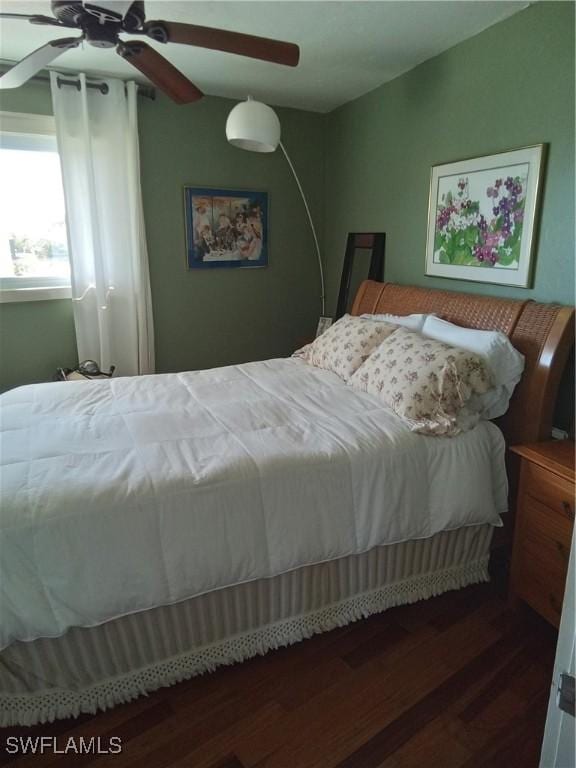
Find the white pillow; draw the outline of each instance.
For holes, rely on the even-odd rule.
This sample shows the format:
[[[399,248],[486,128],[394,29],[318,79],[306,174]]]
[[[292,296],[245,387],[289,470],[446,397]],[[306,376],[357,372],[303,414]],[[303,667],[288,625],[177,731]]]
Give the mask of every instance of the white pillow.
[[[421,333],[427,337],[474,352],[485,360],[493,375],[495,386],[485,394],[473,396],[466,406],[471,410],[475,410],[485,419],[494,419],[502,415],[507,411],[510,398],[523,373],[525,362],[524,356],[514,348],[507,336],[501,332],[470,329],[458,326],[429,314],[426,318]]]
[[[421,332],[425,321],[428,315],[424,314],[413,314],[405,316],[398,316],[390,314],[362,314],[361,318],[384,322],[404,327],[412,331]]]

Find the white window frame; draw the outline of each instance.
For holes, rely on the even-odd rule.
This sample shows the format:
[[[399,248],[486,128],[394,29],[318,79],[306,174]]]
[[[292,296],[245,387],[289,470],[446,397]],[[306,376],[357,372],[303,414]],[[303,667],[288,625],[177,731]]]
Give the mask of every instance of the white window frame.
[[[70,282],[67,278],[51,277],[6,277],[0,279],[0,303],[34,301],[56,299],[70,299],[72,295]],[[0,111],[0,133],[16,133],[23,137],[29,136],[34,137],[39,135],[56,137],[55,118],[50,115],[41,115]]]

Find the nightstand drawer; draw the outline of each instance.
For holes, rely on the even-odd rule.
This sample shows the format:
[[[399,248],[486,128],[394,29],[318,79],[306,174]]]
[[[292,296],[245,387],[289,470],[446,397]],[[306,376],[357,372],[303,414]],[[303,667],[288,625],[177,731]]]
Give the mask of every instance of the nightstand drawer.
[[[531,463],[524,463],[523,470],[525,474],[524,483],[524,492],[545,505],[559,513],[568,520],[574,521],[574,488],[573,484],[549,471]]]
[[[543,616],[557,626],[560,618],[565,587],[566,574],[571,544],[572,524],[567,517],[553,510],[525,494],[521,500],[521,518],[515,548],[517,554],[513,577],[513,588],[515,593],[521,597]]]
[[[563,582],[568,564],[571,543],[572,525],[569,520],[526,495],[522,502],[522,518],[519,534],[519,543],[522,551],[523,571],[532,571],[537,575],[543,573],[547,574],[551,579],[557,577],[563,588]]]
[[[510,598],[514,605],[517,598],[521,598],[555,626],[559,626],[562,609],[574,522],[574,443],[554,441],[512,447],[512,451],[522,458],[518,495],[511,568]]]
[[[565,583],[559,586],[556,580],[547,578],[546,574],[539,574],[538,578],[533,578],[533,572],[526,573],[520,568],[518,574],[519,580],[514,582],[515,593],[524,600],[541,615],[558,628],[562,611]]]

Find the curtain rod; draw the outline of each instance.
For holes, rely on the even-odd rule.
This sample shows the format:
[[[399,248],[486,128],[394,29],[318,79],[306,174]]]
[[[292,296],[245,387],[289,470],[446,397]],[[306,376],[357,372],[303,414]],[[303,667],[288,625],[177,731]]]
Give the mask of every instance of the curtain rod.
[[[137,94],[145,98],[155,100],[156,94],[154,88],[137,84]],[[58,76],[57,81],[58,87],[65,85],[80,88],[80,84],[79,80]],[[87,82],[86,85],[88,89],[97,89],[103,94],[107,94],[109,89],[107,84],[103,82]],[[37,75],[30,78],[30,81],[43,82],[49,83],[51,78],[41,75]],[[7,70],[2,68],[0,74],[4,74]]]

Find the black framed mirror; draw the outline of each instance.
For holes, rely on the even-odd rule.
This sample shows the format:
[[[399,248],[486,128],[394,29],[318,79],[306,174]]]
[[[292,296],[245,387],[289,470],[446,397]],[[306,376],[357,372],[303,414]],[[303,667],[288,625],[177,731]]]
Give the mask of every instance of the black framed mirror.
[[[367,279],[378,281],[384,281],[384,272],[386,233],[349,233],[348,235],[336,312],[335,321],[351,310],[354,299],[361,282]]]

